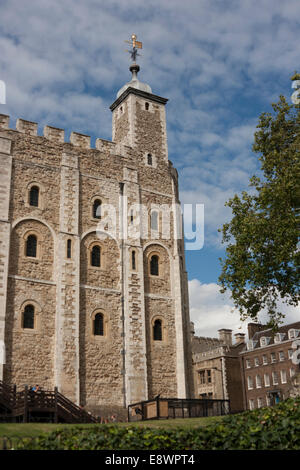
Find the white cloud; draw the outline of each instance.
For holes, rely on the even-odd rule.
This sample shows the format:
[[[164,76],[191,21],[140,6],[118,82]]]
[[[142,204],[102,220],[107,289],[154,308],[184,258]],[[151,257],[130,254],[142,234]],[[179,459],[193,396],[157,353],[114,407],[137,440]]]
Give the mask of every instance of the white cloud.
[[[200,336],[214,337],[218,337],[218,330],[223,328],[232,329],[234,333],[247,333],[247,322],[241,322],[238,311],[233,307],[233,303],[228,293],[220,294],[220,287],[215,283],[204,284],[197,279],[192,279],[189,283],[190,315],[191,321],[195,323],[196,334]],[[284,321],[285,324],[296,322],[300,320],[300,307],[295,308],[282,303],[279,306],[286,315]],[[267,316],[263,311],[258,319],[263,325],[267,320]]]

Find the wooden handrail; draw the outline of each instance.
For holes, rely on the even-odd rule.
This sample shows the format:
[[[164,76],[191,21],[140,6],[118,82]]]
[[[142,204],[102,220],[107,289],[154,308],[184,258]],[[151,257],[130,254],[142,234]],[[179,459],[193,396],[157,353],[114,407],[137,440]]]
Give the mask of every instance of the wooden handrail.
[[[14,415],[19,414],[24,416],[24,421],[26,421],[28,413],[33,411],[46,410],[53,412],[55,422],[57,422],[60,415],[69,422],[98,422],[98,419],[90,414],[57,391],[56,387],[54,391],[43,391],[45,390],[34,391],[28,390],[27,386],[21,392],[16,392],[15,387],[11,387],[0,381],[0,402]]]

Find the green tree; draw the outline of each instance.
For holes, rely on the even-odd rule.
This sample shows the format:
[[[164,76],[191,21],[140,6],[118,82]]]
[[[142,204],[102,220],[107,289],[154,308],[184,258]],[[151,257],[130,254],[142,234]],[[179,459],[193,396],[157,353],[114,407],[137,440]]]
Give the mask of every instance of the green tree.
[[[284,97],[280,96],[279,102],[272,105],[273,113],[263,113],[260,117],[254,140],[253,151],[259,155],[262,173],[261,177],[253,176],[250,180],[250,192],[243,192],[240,198],[237,194],[225,204],[232,209],[232,220],[222,226],[223,243],[226,243],[226,258],[220,259],[222,270],[219,280],[222,294],[229,289],[235,306],[239,311],[242,320],[250,319],[255,322],[259,320],[258,314],[264,308],[268,313],[268,325],[274,328],[278,327],[285,315],[277,306],[280,299],[286,304],[296,306],[300,299],[300,251],[299,244],[300,226],[299,222],[300,190],[300,105],[289,105]]]

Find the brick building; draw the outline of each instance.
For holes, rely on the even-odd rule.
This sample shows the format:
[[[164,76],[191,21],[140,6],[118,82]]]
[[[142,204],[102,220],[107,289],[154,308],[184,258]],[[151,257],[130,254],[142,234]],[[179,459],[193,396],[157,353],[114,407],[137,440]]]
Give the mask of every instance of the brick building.
[[[291,324],[280,327],[276,333],[262,325],[251,323],[248,326],[248,332],[249,340],[244,350],[240,353],[244,395],[244,405],[245,409],[252,409],[274,404],[283,399],[288,398],[291,394],[291,390],[295,388],[293,377],[299,373],[299,366],[296,353],[297,345],[295,342],[300,339],[300,322]]]
[[[21,387],[37,383],[46,390],[56,387],[73,401],[94,410],[112,406],[119,407],[156,396],[185,398],[193,395],[187,278],[183,240],[175,235],[181,230],[181,218],[173,209],[178,203],[178,175],[168,158],[165,106],[168,100],[152,93],[150,86],[139,81],[137,77],[139,66],[134,63],[130,68],[133,79],[120,90],[112,106],[112,142],[98,138],[93,149],[89,137],[72,131],[69,142],[65,142],[64,130],[46,126],[42,135],[38,134],[38,124],[21,119],[17,120],[16,129],[9,128],[9,116],[0,115],[0,343],[5,343],[6,363],[1,368],[0,379]],[[164,236],[162,206],[169,208],[169,236]],[[116,212],[114,224],[106,214],[112,206]],[[111,236],[111,226],[120,236]],[[146,214],[138,211],[141,206]],[[139,230],[130,232],[129,227]]]
[[[198,337],[194,335],[194,328],[192,322],[192,350],[194,381],[195,398],[229,399],[231,411],[237,412],[243,410],[243,396],[239,354],[245,345],[244,338],[245,334],[235,334],[236,342],[232,344],[232,330],[224,329],[219,329],[219,338]]]

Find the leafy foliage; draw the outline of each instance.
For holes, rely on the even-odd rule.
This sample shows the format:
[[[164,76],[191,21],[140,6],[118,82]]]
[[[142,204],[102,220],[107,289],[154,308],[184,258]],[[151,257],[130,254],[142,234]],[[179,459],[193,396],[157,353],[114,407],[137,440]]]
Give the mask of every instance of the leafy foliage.
[[[299,221],[300,191],[300,105],[289,105],[282,95],[278,103],[272,105],[274,113],[263,113],[260,118],[253,147],[253,151],[260,155],[262,178],[254,176],[250,179],[250,192],[242,192],[242,198],[236,195],[225,204],[232,209],[233,216],[231,222],[222,226],[223,242],[227,244],[225,261],[221,259],[222,272],[219,278],[222,293],[229,288],[235,306],[239,309],[242,321],[248,318],[257,321],[259,312],[265,308],[269,315],[269,326],[276,328],[284,316],[277,308],[280,299],[285,303],[296,306],[300,299],[300,252],[298,243],[300,231]]]
[[[300,398],[295,399],[289,399],[271,408],[265,408],[225,417],[220,423],[211,425],[206,427],[165,429],[129,426],[123,427],[116,425],[98,425],[89,430],[83,427],[74,428],[69,430],[58,430],[50,434],[38,438],[35,443],[29,442],[23,446],[27,449],[54,450],[155,450],[163,449],[182,450],[208,450],[241,449],[248,450],[287,449],[300,450]]]

